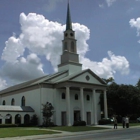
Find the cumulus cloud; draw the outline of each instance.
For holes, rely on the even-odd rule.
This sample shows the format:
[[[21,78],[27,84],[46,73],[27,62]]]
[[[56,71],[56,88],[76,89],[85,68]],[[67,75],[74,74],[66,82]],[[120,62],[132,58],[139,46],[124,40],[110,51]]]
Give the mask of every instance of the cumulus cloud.
[[[125,57],[123,56],[118,56],[114,55],[111,51],[108,51],[108,54],[109,58],[104,58],[103,57],[102,62],[98,62],[92,61],[91,60],[87,58],[81,57],[81,61],[82,61],[84,65],[83,64],[83,68],[90,68],[92,70],[98,75],[103,78],[115,77],[114,76],[114,75],[116,72],[120,72],[123,75],[127,75],[129,72],[129,63]]]
[[[63,39],[63,32],[65,29],[65,25],[61,25],[60,23],[56,22],[50,21],[43,16],[34,13],[30,13],[27,15],[21,12],[20,17],[21,33],[18,37],[12,36],[6,41],[4,50],[1,58],[6,62],[1,69],[0,74],[2,77],[6,77],[11,80],[15,82],[20,82],[35,78],[44,75],[44,66],[47,70],[47,64],[41,60],[41,56],[45,56],[46,60],[50,62],[55,72],[57,71],[57,66],[60,62],[60,56],[62,53],[62,44],[61,40]],[[84,25],[77,23],[73,23],[73,29],[75,32],[77,43],[78,48],[77,49],[80,56],[80,61],[83,65],[83,68],[89,68],[91,69],[100,76],[106,78],[112,76],[113,78],[114,73],[119,72],[122,74],[127,74],[129,71],[129,63],[124,56],[115,56],[110,50],[108,53],[108,58],[103,58],[102,62],[95,62],[84,56],[89,49],[89,45],[88,47],[87,41],[90,37],[90,30]]]
[[[106,0],[106,2],[109,8],[116,0]]]
[[[19,56],[23,55],[24,49],[23,45],[22,44],[20,39],[15,37],[16,36],[13,36],[9,38],[7,42],[6,40],[6,44],[5,42],[6,45],[3,51],[2,55],[2,59],[6,61],[11,62],[15,61]]]
[[[20,57],[20,58],[13,62],[9,62],[8,60],[2,68],[0,72],[1,76],[5,77],[9,77],[7,78],[12,79],[13,84],[14,83],[26,81],[30,79],[36,78],[40,76],[44,75],[43,69],[43,65],[40,61],[40,59],[36,54],[32,53],[27,56],[27,58],[24,57]]]
[[[137,35],[140,36],[140,17],[138,18],[135,20],[136,19],[131,19],[129,22],[131,27],[133,27],[137,29]]]
[[[140,17],[136,19],[131,19],[129,22],[130,26],[134,28],[136,28],[137,32],[137,36],[140,36]],[[138,40],[138,43],[140,43],[140,40]],[[139,55],[140,57],[140,53],[139,51]]]
[[[2,79],[1,77],[0,79],[0,90],[5,89],[7,87],[8,87],[6,80]]]

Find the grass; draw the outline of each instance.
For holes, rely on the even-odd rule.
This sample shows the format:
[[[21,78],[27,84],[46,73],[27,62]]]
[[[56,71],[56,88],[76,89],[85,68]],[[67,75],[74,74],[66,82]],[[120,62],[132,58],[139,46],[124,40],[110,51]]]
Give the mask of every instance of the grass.
[[[0,138],[11,137],[25,136],[38,135],[51,134],[60,133],[58,132],[50,131],[53,130],[64,131],[73,132],[88,131],[98,130],[109,129],[109,128],[96,127],[82,126],[58,126],[56,127],[49,127],[42,129],[28,127],[24,128],[26,127],[22,128],[23,127],[19,128],[20,127],[16,128],[0,128]],[[140,126],[140,123],[130,123],[130,127],[133,126]],[[121,122],[120,124],[119,122],[118,126],[122,126]],[[47,130],[48,129],[50,130]]]
[[[57,127],[49,127],[42,129],[35,128],[25,127],[27,128],[23,127],[25,128],[20,127],[19,129],[19,127],[17,128],[13,127],[15,128],[0,128],[0,138],[11,137],[29,136],[34,135],[39,135],[50,134],[61,133],[59,132],[53,132],[55,131],[47,130],[48,129],[57,130],[64,131],[73,132],[86,131],[97,130],[108,129],[106,128],[95,127],[81,126],[75,126],[77,127],[69,126],[71,127],[67,126],[59,126]]]
[[[89,131],[96,130],[109,129],[107,128],[95,127],[81,126],[66,126],[58,127],[60,126],[56,127],[49,127],[49,129],[56,130],[64,131],[73,132],[85,131]]]
[[[29,128],[0,128],[0,138],[11,137],[25,136],[36,135],[50,134],[59,133],[57,132],[56,132],[45,130],[38,129],[32,128],[33,129]]]

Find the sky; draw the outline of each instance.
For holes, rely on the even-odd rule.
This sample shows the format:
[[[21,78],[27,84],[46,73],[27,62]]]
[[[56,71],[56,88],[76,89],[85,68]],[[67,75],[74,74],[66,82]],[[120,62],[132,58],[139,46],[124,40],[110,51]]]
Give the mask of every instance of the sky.
[[[60,56],[62,53],[62,47],[63,33],[65,29],[67,6],[67,0],[0,0],[0,90],[1,90],[10,86],[39,77],[57,72],[57,65],[60,64]],[[102,78],[106,78],[113,77],[116,83],[121,84],[129,84],[136,85],[140,77],[140,5],[140,0],[69,0],[70,4],[70,9],[73,29],[75,33],[77,41],[77,48],[81,63],[83,64],[83,69],[90,69],[95,73]]]

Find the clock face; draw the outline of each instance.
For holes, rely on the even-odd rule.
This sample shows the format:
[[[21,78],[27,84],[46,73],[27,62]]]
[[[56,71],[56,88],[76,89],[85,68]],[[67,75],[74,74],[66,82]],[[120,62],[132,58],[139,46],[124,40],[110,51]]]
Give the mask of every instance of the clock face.
[[[73,36],[73,33],[70,33],[71,36]]]

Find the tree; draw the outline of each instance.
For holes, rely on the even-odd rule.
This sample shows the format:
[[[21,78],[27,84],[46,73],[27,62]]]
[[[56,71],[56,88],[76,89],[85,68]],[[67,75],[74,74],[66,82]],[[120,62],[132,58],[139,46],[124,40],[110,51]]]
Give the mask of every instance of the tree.
[[[36,114],[34,114],[31,118],[31,119],[30,122],[31,120],[31,125],[38,125],[38,118]]]
[[[108,79],[104,79],[103,77],[103,79],[106,83],[107,84],[114,82],[114,81],[113,77],[109,77]]]
[[[46,126],[50,126],[51,118],[52,117],[54,108],[51,103],[47,102],[45,103],[47,104],[42,104],[43,108],[42,110],[43,116],[43,124]]]
[[[140,113],[139,109],[140,107],[139,103],[140,101],[140,95],[137,88],[135,86],[131,85],[127,85],[121,84],[122,85],[114,84],[112,82],[112,84],[108,86],[107,91],[107,97],[108,103],[108,107],[113,109],[114,114],[120,115],[124,116],[122,115],[129,115],[127,114],[131,115],[138,114]]]
[[[122,115],[139,116],[140,114],[140,83],[140,79],[137,84],[137,86],[130,85],[126,85],[122,84],[120,85],[113,82],[112,83],[107,85],[107,95],[108,111],[108,115],[110,116],[115,115],[113,114],[124,116]],[[104,103],[103,96],[101,93],[100,100],[101,110],[104,110],[104,106],[103,101]]]
[[[140,93],[140,79],[139,79],[136,85],[136,87],[139,91]]]

